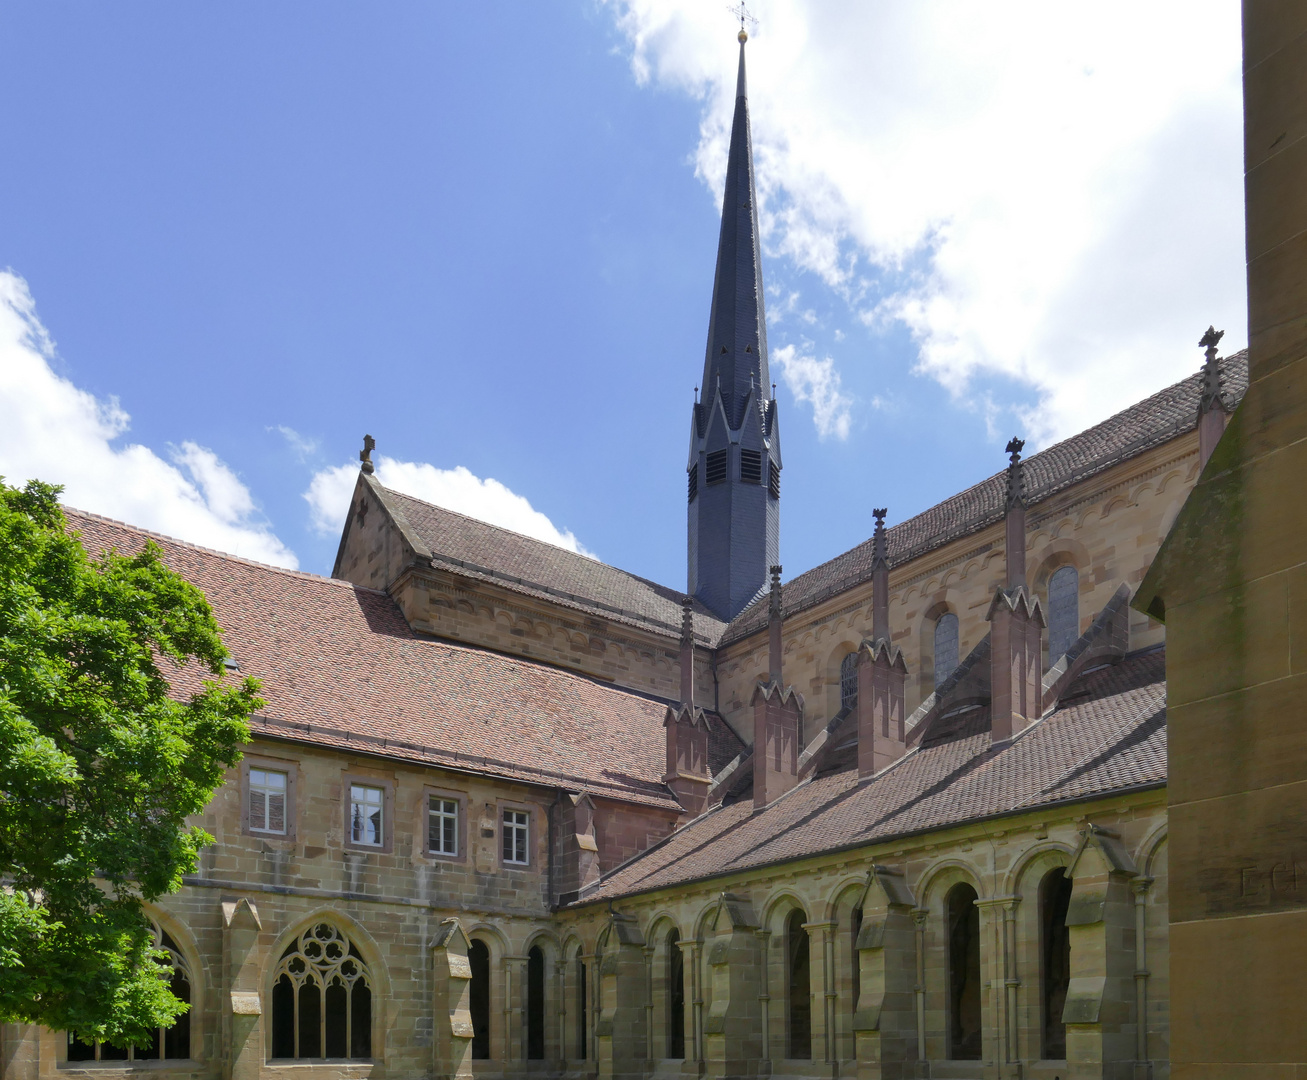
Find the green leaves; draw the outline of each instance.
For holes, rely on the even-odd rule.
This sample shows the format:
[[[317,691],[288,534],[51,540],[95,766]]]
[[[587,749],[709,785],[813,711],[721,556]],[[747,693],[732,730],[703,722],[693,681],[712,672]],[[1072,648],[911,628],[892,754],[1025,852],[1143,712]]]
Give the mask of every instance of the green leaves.
[[[131,556],[110,552],[92,560],[67,528],[55,487],[34,481],[21,491],[0,484],[0,882],[0,1020],[26,1021],[78,1031],[82,1038],[138,1045],[184,1010],[162,979],[141,904],[180,887],[183,875],[195,869],[199,849],[212,838],[185,820],[201,812],[249,737],[247,719],[261,705],[256,681],[206,681],[185,700],[171,689],[177,673],[191,664],[219,677],[226,654],[217,623],[201,592],[165,566],[155,545]]]

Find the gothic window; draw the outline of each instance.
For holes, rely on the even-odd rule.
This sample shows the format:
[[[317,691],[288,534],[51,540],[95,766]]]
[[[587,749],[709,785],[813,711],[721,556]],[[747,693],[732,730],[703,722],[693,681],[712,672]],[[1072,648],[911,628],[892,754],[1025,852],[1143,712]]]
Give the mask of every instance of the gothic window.
[[[740,453],[740,478],[743,483],[759,485],[762,481],[762,456],[760,451],[747,449],[742,449]]]
[[[287,776],[286,772],[250,767],[248,774],[249,826],[251,830],[282,835],[286,834],[286,812]]]
[[[805,928],[806,916],[802,909],[796,909],[789,914],[786,925],[786,938],[788,962],[788,1058],[799,1060],[810,1060],[812,1055],[811,1040],[811,993],[808,932]]]
[[[769,494],[772,499],[779,500],[780,490],[780,467],[774,462],[769,462],[769,475],[768,484]]]
[[[521,810],[505,809],[502,815],[502,859],[504,863],[514,865],[529,865],[529,812]]]
[[[67,1033],[67,1060],[71,1062],[108,1061],[186,1060],[191,1057],[191,1018],[189,1010],[176,1018],[170,1027],[155,1029],[148,1044],[131,1048],[98,1041],[82,1041],[73,1030]],[[153,947],[166,953],[166,960],[160,974],[168,980],[170,990],[178,1000],[187,1005],[191,1004],[192,984],[188,966],[172,937],[152,923]]]
[[[857,651],[846,654],[843,658],[840,667],[840,709],[852,709],[856,707],[858,695]]]
[[[527,1059],[532,1060],[543,1060],[545,1056],[545,963],[543,952],[539,946],[534,946],[528,951],[526,988],[527,992]]]
[[[863,910],[860,906],[851,911],[850,943],[852,961],[851,965],[852,985],[851,991],[852,1010],[856,1013],[860,996],[860,952],[858,948],[858,942],[863,921]]]
[[[713,485],[726,481],[728,473],[728,448],[711,452],[706,455],[706,484]]]
[[[468,950],[468,957],[471,974],[469,989],[469,1004],[473,1028],[472,1055],[473,1059],[490,1059],[490,1000],[491,996],[490,979],[490,962],[489,949],[481,939],[471,939]]]
[[[434,796],[429,798],[428,839],[428,849],[431,853],[450,856],[458,856],[459,816],[459,804],[457,800]]]
[[[588,1014],[587,969],[579,949],[576,960],[577,1018],[577,1058],[583,1061],[587,1059],[588,1028]]]
[[[957,615],[951,612],[940,615],[936,621],[934,631],[934,682],[936,689],[951,675],[958,665],[959,639],[959,625]]]
[[[360,784],[350,784],[350,829],[352,842],[361,845],[381,847],[384,842],[384,789]]]
[[[956,1060],[979,1060],[981,1055],[980,933],[976,891],[968,884],[961,882],[952,888],[946,898],[948,969],[948,1058]]]
[[[1073,882],[1059,866],[1044,876],[1039,889],[1039,910],[1041,930],[1041,988],[1043,1029],[1042,1036],[1042,1057],[1046,1060],[1064,1060],[1066,1056],[1066,1028],[1062,1021],[1070,975],[1070,937],[1066,922]]]
[[[697,463],[688,468],[688,501],[693,502],[697,496],[698,482],[698,466]]]
[[[1049,660],[1050,666],[1058,661],[1079,638],[1078,572],[1074,566],[1063,566],[1052,575],[1048,585],[1049,609],[1048,619],[1049,639]]]
[[[275,970],[272,997],[272,1057],[286,1059],[369,1059],[372,1055],[372,978],[356,946],[336,927],[325,922],[315,924],[296,937],[284,951]]]
[[[666,958],[667,968],[666,985],[667,1015],[667,1044],[666,1057],[673,1059],[685,1059],[685,1014],[684,957],[679,944],[679,932],[674,928],[668,932],[666,940]]]

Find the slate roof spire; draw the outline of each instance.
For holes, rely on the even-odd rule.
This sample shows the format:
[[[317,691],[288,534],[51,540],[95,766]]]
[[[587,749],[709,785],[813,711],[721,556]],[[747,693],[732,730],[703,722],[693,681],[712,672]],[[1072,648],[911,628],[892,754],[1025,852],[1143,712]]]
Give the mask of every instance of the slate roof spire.
[[[687,477],[688,513],[688,591],[722,620],[731,621],[767,587],[768,567],[779,562],[779,504],[782,465],[777,404],[768,367],[759,231],[753,171],[744,48],[748,35],[741,25],[736,94],[701,392],[693,408]]]
[[[702,387],[715,387],[720,377],[724,402],[733,425],[739,422],[739,411],[752,386],[767,388],[771,384],[768,367],[763,287],[747,93],[745,54],[746,33],[741,29],[734,117],[732,126]]]

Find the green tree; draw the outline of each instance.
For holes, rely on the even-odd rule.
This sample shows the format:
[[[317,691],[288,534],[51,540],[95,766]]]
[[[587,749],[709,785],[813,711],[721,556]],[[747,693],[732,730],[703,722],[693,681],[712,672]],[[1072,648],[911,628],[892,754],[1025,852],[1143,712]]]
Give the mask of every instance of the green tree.
[[[130,558],[113,551],[92,559],[68,527],[54,486],[32,481],[22,491],[0,483],[0,1021],[29,1021],[122,1045],[140,1045],[186,1010],[164,983],[142,903],[178,889],[210,836],[185,820],[203,809],[249,735],[247,718],[262,705],[253,679],[221,681],[226,654],[218,625],[201,591],[167,568],[154,544]],[[214,676],[187,698],[173,689],[166,675],[194,663]]]

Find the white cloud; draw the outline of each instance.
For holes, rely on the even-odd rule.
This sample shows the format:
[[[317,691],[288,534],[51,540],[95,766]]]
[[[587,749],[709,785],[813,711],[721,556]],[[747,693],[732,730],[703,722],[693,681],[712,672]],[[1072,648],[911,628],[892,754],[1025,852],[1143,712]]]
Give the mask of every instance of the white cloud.
[[[0,473],[11,486],[35,478],[65,486],[63,500],[69,505],[182,539],[272,564],[296,568],[296,557],[262,520],[247,487],[214,452],[190,440],[169,449],[170,464],[144,445],[118,443],[129,428],[130,418],[115,398],[100,400],[54,372],[55,346],[39,318],[26,282],[11,271],[0,271]]]
[[[772,357],[780,363],[784,380],[788,388],[798,401],[809,403],[813,407],[814,422],[820,437],[825,438],[833,435],[842,440],[847,438],[850,429],[852,399],[841,391],[841,377],[835,369],[834,360],[830,357],[819,360],[812,356],[800,355],[796,346],[791,344],[772,350]]]
[[[493,478],[480,479],[463,466],[443,470],[427,463],[405,462],[379,455],[376,459],[376,477],[384,486],[422,500],[593,558],[597,557],[583,546],[569,529],[560,529],[544,514],[533,508],[528,500]],[[359,471],[357,463],[318,470],[302,497],[309,503],[313,528],[326,535],[338,534],[343,526]]]
[[[1232,352],[1245,340],[1239,4],[1232,0],[1114,1],[1088,8],[1023,0],[993,6],[958,0],[837,6],[817,0],[757,0],[760,26],[749,42],[749,86],[760,205],[768,252],[814,274],[876,329],[898,319],[909,328],[919,346],[918,367],[960,397],[973,393],[976,376],[1003,375],[1036,390],[1040,405],[1023,416],[1036,442],[1067,434],[1197,368],[1197,338],[1210,321],[1225,328]],[[630,44],[635,78],[681,89],[704,101],[696,168],[715,198],[720,198],[732,107],[736,42],[720,6],[695,0],[610,0]]]
[[[300,463],[304,463],[317,454],[320,444],[318,440],[301,434],[291,427],[284,425],[273,425],[266,428],[270,432],[275,431],[281,435],[294,455]]]

